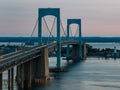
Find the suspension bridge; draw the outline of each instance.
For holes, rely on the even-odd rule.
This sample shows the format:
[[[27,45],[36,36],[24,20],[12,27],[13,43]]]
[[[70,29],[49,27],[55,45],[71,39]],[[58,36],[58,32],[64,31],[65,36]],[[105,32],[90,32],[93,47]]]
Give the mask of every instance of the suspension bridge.
[[[57,70],[61,70],[61,50],[62,46],[66,46],[67,47],[66,52],[66,58],[68,62],[70,59],[74,61],[82,60],[85,59],[86,55],[86,47],[85,43],[82,42],[81,25],[81,19],[68,19],[67,22],[67,29],[64,29],[63,25],[61,21],[60,14],[60,8],[39,8],[38,11],[38,18],[36,22],[35,26],[31,35],[31,37],[38,25],[38,45],[33,47],[18,51],[5,55],[1,56],[0,61],[0,90],[2,90],[2,76],[4,71],[8,70],[8,90],[13,90],[14,88],[14,67],[17,67],[16,76],[16,80],[18,85],[22,88],[24,88],[24,86],[31,88],[33,83],[39,83],[43,81],[46,81],[50,79],[49,65],[48,61],[49,57],[48,58],[49,53],[56,49],[57,53],[57,61],[56,68]],[[44,23],[47,29],[49,34],[48,36],[53,38],[52,42],[48,37],[48,39],[45,43],[44,41],[43,36],[43,23]],[[70,31],[72,31],[72,29],[70,29],[70,25],[73,25],[71,24],[76,24],[78,25],[76,31],[75,31],[73,36],[76,37],[80,38],[78,39],[70,39]],[[49,27],[45,18],[46,15],[51,15],[55,17],[53,21],[53,23],[51,29]],[[56,21],[56,33],[54,36],[53,33],[52,35],[54,27]],[[72,52],[70,54],[69,48],[71,44],[72,48]],[[63,40],[60,38],[63,37],[64,35],[65,39]],[[63,36],[61,34],[62,30],[63,32]],[[78,35],[78,36],[75,35],[79,34]],[[27,41],[30,42],[30,41],[31,40]],[[71,34],[72,36],[72,33]]]

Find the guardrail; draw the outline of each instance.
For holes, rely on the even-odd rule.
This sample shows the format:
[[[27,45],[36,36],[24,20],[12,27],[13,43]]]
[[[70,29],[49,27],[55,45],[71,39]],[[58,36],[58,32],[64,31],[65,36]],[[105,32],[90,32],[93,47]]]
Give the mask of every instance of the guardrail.
[[[0,71],[3,71],[7,69],[8,68],[16,66],[15,65],[27,62],[27,60],[31,59],[29,58],[34,58],[40,56],[41,47],[42,48],[46,46],[44,44],[43,46],[39,46],[27,49],[19,51],[6,55],[5,54],[3,59],[2,57],[0,60]]]

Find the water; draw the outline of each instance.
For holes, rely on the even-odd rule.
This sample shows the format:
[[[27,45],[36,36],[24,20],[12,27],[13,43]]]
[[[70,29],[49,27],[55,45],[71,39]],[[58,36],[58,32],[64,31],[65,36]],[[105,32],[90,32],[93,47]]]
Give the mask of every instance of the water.
[[[33,88],[32,90],[120,90],[120,61],[119,59],[113,60],[114,59],[109,59],[105,60],[104,58],[87,58],[87,60],[77,63],[72,64],[67,68],[67,72],[57,73],[56,76],[57,74],[56,78],[52,79],[50,83],[46,85],[42,85],[34,87]],[[55,58],[50,58],[53,60],[51,64],[51,65],[55,62]],[[5,72],[4,74],[4,78],[8,77],[7,76]],[[7,90],[7,86],[6,88],[5,85],[3,90]],[[67,62],[65,61],[63,61],[62,64],[63,65]],[[16,89],[14,90],[17,90],[16,86],[15,87]]]
[[[110,58],[106,60],[105,58],[87,58],[87,60],[77,63],[72,64],[68,66],[67,71],[68,72],[57,73],[55,78],[52,78],[50,83],[46,85],[40,85],[32,88],[32,90],[120,90],[120,59],[113,60],[115,59]],[[109,48],[109,47],[113,48],[111,47],[117,46],[117,48],[120,48],[120,46],[115,44],[109,44],[111,45],[105,44],[91,44],[95,47],[100,48],[98,47],[104,48],[105,46]],[[49,63],[50,67],[53,66],[53,68],[56,64],[56,58],[49,58],[50,62]],[[7,72],[4,72],[3,79],[3,80],[7,80]],[[7,86],[6,86],[3,81],[3,90],[7,90]],[[66,61],[62,61],[62,65],[63,67],[66,63]],[[14,90],[18,90],[17,87],[16,83],[15,86]]]
[[[102,49],[105,48],[109,48],[114,49],[114,45],[115,47],[116,45],[117,49],[120,49],[120,43],[87,43],[90,45],[94,48],[98,48]]]

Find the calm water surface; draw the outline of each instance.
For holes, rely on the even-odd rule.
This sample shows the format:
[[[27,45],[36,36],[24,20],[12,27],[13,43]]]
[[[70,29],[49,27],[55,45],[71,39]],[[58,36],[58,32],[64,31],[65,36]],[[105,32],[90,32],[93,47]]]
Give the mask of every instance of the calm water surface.
[[[120,59],[115,59],[117,60],[112,59],[108,59],[106,60],[103,58],[88,58],[88,59],[82,62],[72,64],[67,68],[67,72],[58,73],[56,74],[56,78],[52,78],[51,83],[46,85],[42,85],[34,87],[33,88],[32,90],[120,90]],[[50,65],[52,66],[55,62],[55,58],[50,58],[51,60]],[[63,66],[66,62],[67,61],[62,61],[62,64]],[[7,76],[5,72],[4,74],[4,80]],[[6,88],[4,84],[4,89],[2,90],[7,90],[7,86]],[[18,90],[16,86],[15,84],[15,90]]]

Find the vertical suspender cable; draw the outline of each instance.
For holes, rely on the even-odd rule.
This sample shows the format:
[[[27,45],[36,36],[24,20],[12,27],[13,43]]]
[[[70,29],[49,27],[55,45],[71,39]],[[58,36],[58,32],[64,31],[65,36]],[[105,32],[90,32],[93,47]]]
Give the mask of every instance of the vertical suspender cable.
[[[52,34],[52,32],[55,24],[56,18],[56,17],[55,17],[53,22],[51,30],[50,30]],[[52,35],[49,35],[48,39],[48,42],[50,38],[49,37]],[[55,36],[54,39],[56,40]]]
[[[60,21],[61,27],[62,29],[64,34],[62,34],[66,36],[66,33],[61,20]]]
[[[51,30],[50,30],[46,21],[44,17],[43,18],[43,19],[47,28],[48,32],[49,30],[50,36],[54,37],[51,32]]]
[[[76,36],[79,28],[78,24],[77,26],[76,33],[75,31],[74,38]]]
[[[49,27],[44,17],[43,18],[43,19],[48,31],[50,34],[48,38],[49,41],[49,37],[52,36],[54,38],[56,38],[52,35],[52,31],[55,23],[55,17],[54,19],[54,23],[53,21],[52,28],[50,30]]]

